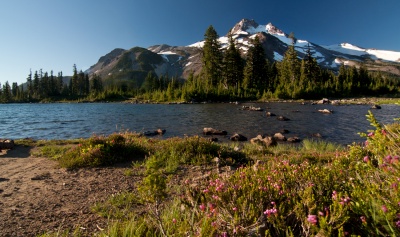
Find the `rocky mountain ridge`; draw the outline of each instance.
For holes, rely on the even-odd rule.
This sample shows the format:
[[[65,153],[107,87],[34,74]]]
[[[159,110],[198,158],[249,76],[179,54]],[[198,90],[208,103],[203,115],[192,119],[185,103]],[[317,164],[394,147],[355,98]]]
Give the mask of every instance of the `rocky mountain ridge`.
[[[201,60],[201,52],[204,41],[200,41],[193,44],[186,46],[155,45],[148,48],[135,47],[131,49],[127,50],[117,48],[100,58],[98,62],[89,68],[86,72],[90,74],[96,73],[104,78],[111,77],[115,79],[124,79],[128,80],[132,79],[143,78],[150,70],[158,75],[167,75],[185,79],[192,72],[195,74],[199,73],[202,65]],[[373,49],[366,49],[346,43],[327,46],[322,46],[307,40],[295,39],[294,45],[299,57],[303,59],[306,49],[309,47],[320,66],[337,72],[341,64],[358,66],[363,63],[370,71],[384,71],[395,75],[400,76],[400,52],[389,51]],[[281,61],[288,47],[293,42],[290,36],[269,22],[267,25],[261,25],[253,20],[245,19],[241,19],[226,35],[219,38],[223,50],[228,47],[228,35],[231,34],[235,41],[236,45],[240,50],[244,58],[251,44],[251,40],[258,36],[265,50],[266,56],[270,61]]]

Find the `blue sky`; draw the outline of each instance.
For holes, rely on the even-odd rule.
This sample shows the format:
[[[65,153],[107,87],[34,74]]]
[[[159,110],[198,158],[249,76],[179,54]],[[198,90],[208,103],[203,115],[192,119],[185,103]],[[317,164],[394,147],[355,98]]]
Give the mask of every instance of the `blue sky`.
[[[55,76],[60,70],[65,75],[71,75],[73,63],[77,65],[78,69],[86,69],[97,62],[99,58],[115,48],[129,49],[135,46],[146,47],[163,43],[171,45],[188,45],[203,39],[205,31],[212,24],[220,36],[224,35],[238,22],[244,18],[253,19],[260,24],[272,23],[286,33],[293,32],[297,38],[325,45],[347,42],[361,47],[400,51],[400,0],[339,0],[335,1],[315,0],[265,0],[261,1],[209,0],[198,1],[182,0],[106,0],[12,0],[0,2],[0,83],[4,85],[4,81],[23,83],[30,71],[42,69],[49,72],[53,69]]]

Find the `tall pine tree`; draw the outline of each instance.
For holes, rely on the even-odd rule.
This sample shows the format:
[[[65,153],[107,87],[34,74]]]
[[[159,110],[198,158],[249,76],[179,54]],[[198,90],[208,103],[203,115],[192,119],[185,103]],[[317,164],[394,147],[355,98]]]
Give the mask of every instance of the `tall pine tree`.
[[[252,43],[253,44],[249,48],[246,61],[246,65],[244,71],[244,88],[256,88],[260,92],[267,88],[268,82],[266,66],[266,57],[264,49],[262,45],[258,36],[256,36]]]
[[[219,36],[211,24],[206,31],[205,36],[204,42],[202,59],[203,65],[203,71],[209,87],[210,86],[212,87],[217,85],[221,80],[222,75],[221,70],[223,56],[220,50],[220,44],[218,40]]]
[[[237,90],[242,81],[243,77],[243,60],[241,57],[240,51],[236,48],[235,43],[232,37],[232,35],[229,35],[229,46],[225,53],[223,64],[224,83],[227,87],[231,87]]]

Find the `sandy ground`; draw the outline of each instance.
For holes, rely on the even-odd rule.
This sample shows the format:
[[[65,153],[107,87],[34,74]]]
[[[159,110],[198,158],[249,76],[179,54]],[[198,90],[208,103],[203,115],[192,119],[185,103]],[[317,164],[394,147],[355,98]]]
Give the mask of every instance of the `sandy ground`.
[[[45,158],[30,157],[29,153],[31,148],[18,146],[11,150],[0,152],[0,236],[34,236],[45,233],[62,233],[68,229],[72,231],[78,228],[86,235],[91,236],[108,225],[107,220],[91,212],[91,208],[96,202],[105,200],[111,195],[123,191],[132,191],[138,178],[124,175],[124,171],[130,167],[130,162],[116,167],[84,169],[72,171],[58,168],[56,162]]]

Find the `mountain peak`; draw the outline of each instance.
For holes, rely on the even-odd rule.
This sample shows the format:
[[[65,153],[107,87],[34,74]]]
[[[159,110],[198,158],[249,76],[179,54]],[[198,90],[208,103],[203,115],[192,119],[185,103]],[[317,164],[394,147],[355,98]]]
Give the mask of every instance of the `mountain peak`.
[[[256,21],[247,19],[243,19],[235,25],[230,32],[232,34],[243,34],[241,35],[255,34],[261,32],[269,33],[269,34],[273,35],[286,36],[286,34],[281,30],[275,26],[271,23],[269,23],[266,25],[259,25]]]
[[[230,32],[232,34],[246,34],[251,33],[248,31],[252,31],[250,30],[255,29],[260,25],[253,20],[247,19],[243,19],[235,25]]]
[[[266,26],[266,31],[267,29],[268,33],[273,34],[284,36],[285,36],[285,33],[281,30],[279,29],[271,23],[268,23]]]

